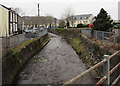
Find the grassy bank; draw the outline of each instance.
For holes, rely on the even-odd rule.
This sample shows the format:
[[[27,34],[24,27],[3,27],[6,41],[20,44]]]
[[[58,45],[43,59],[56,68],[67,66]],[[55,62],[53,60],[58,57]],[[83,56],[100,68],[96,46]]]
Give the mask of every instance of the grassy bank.
[[[88,52],[89,52],[86,47],[85,47],[83,43],[79,38],[75,37],[74,37],[69,40],[71,45],[78,55],[79,55],[80,59],[82,59],[82,60],[87,66],[88,67],[94,66],[93,65],[94,61],[92,60],[94,59],[90,58],[90,56]]]

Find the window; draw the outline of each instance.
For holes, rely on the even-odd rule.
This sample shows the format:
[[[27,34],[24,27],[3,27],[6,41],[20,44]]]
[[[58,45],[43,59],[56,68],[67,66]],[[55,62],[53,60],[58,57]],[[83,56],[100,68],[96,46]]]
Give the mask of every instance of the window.
[[[88,19],[88,17],[85,17],[85,19]]]
[[[16,22],[16,15],[17,14],[13,13],[13,22]]]
[[[12,22],[12,17],[13,19],[12,15],[12,12],[10,12],[10,22]]]
[[[79,17],[79,19],[82,19],[82,17]]]
[[[16,25],[16,32],[17,30],[17,23]]]
[[[16,31],[15,24],[14,22],[13,25],[13,31]]]
[[[13,26],[11,22],[10,24],[10,34],[12,34],[13,30]]]
[[[16,16],[15,20],[16,19],[15,23],[16,21],[17,23],[17,13]]]

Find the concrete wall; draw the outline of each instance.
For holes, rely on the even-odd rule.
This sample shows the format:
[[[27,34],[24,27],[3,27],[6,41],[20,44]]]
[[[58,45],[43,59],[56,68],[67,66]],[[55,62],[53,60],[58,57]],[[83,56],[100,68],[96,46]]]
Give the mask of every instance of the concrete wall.
[[[23,48],[19,51],[16,52],[18,53],[9,52],[7,56],[5,57],[3,57],[3,63],[2,61],[3,65],[2,63],[3,69],[3,75],[2,80],[3,78],[3,84],[11,84],[15,78],[15,77],[19,72],[21,69],[26,63],[30,58],[31,57],[42,49],[47,42],[48,41],[44,41],[48,39],[48,35],[44,35],[44,36],[29,44]]]
[[[5,36],[9,34],[9,23],[8,25],[9,21],[8,23],[9,19],[9,11],[5,8],[0,5],[0,37]]]

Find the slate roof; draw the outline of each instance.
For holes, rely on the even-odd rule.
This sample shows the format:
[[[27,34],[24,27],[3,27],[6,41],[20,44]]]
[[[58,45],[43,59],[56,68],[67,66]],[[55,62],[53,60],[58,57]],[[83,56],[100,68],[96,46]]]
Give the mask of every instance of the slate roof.
[[[74,19],[75,20],[79,20],[84,19],[82,20],[86,19],[90,19],[88,18],[93,14],[86,14],[82,15],[75,15],[68,18],[68,20],[73,20]]]

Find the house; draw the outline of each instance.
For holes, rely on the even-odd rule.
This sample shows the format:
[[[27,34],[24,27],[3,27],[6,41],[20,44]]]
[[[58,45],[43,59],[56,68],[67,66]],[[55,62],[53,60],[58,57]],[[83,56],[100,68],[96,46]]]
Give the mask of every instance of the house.
[[[19,32],[22,30],[22,21],[21,17],[14,11],[10,9],[12,8],[8,8],[5,6],[0,4],[0,37],[9,36],[15,35],[20,33]]]
[[[77,27],[78,24],[85,24],[83,25],[92,24],[93,23],[94,17],[92,14],[86,14],[82,15],[75,15],[70,17],[66,19],[69,23],[70,27]]]
[[[49,16],[38,16],[40,17],[36,16],[24,16],[23,18],[22,16],[24,23],[24,28],[28,28],[37,27],[43,26],[47,27],[52,26],[56,26],[56,23],[57,19],[53,17]]]

